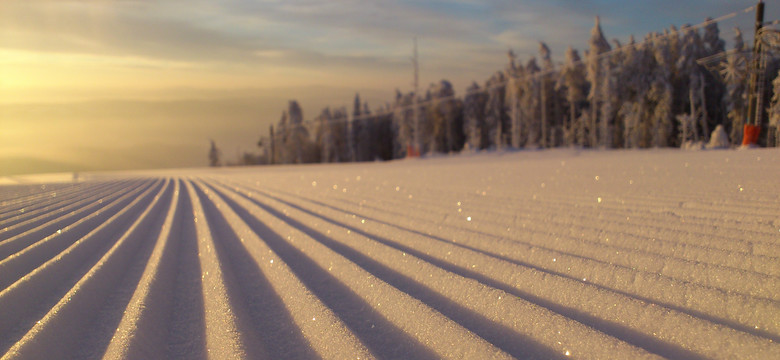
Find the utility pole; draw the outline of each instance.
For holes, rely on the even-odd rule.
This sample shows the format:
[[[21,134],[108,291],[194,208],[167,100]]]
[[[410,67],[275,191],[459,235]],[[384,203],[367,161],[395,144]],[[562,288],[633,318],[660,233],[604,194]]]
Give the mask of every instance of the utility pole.
[[[420,131],[420,117],[418,105],[419,87],[419,66],[418,57],[417,38],[415,35],[414,39],[413,56],[412,60],[414,69],[414,80],[413,84],[414,88],[413,105],[413,109],[414,135],[413,137],[415,152],[418,156],[422,149]]]
[[[762,43],[760,39],[760,35],[764,19],[764,2],[760,0],[756,6],[756,18],[753,51],[753,56],[750,67],[749,91],[748,98],[748,116],[744,125],[743,145],[755,145],[757,142],[761,124],[763,123],[763,100],[764,95],[763,93],[765,77],[760,74],[766,70],[761,66],[762,50]]]

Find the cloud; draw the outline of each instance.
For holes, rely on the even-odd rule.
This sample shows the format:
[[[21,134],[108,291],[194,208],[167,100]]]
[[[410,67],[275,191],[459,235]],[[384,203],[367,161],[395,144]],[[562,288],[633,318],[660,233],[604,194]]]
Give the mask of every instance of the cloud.
[[[631,33],[640,38],[650,31],[659,31],[671,24],[697,23],[707,15],[715,16],[753,5],[753,1],[735,2],[731,0],[673,2],[669,0],[652,1],[578,0],[523,1],[519,0],[429,0],[425,1],[337,0],[260,1],[254,0],[170,0],[148,1],[29,0],[0,2],[0,48],[22,51],[102,56],[122,66],[148,67],[187,64],[224,73],[252,72],[255,67],[286,67],[296,83],[303,83],[309,75],[314,82],[341,77],[351,83],[358,83],[357,74],[373,87],[408,70],[412,36],[419,36],[421,60],[427,76],[455,78],[456,88],[473,80],[464,77],[490,73],[504,66],[506,49],[511,48],[522,58],[537,54],[538,41],[545,41],[559,60],[567,47],[585,48],[594,15],[601,15],[606,37],[626,40]],[[391,87],[407,86],[408,80],[395,80],[384,85]],[[780,13],[769,5],[768,19]]]

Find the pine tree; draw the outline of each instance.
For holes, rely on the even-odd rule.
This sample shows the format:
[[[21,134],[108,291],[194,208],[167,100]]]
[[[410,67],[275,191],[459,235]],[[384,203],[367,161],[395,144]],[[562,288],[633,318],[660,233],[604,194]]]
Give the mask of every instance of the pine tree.
[[[599,134],[600,146],[603,148],[613,148],[613,132],[614,128],[613,119],[616,111],[615,104],[619,102],[619,95],[617,91],[616,81],[613,67],[617,65],[612,63],[609,59],[603,59],[602,73],[603,71],[601,88],[603,96],[599,113]]]
[[[681,77],[687,76],[687,83],[684,88],[688,94],[688,105],[690,108],[689,114],[695,117],[701,128],[694,131],[694,136],[698,142],[699,137],[699,133],[703,133],[703,139],[706,141],[707,136],[709,135],[708,118],[704,89],[704,79],[699,65],[695,61],[705,56],[704,45],[698,31],[690,26],[687,25],[682,28],[683,35],[679,58],[677,62],[677,71]]]
[[[589,146],[596,146],[599,142],[598,133],[596,123],[600,117],[599,114],[599,108],[604,97],[603,90],[603,81],[602,77],[604,72],[602,66],[602,54],[611,49],[601,30],[599,17],[596,17],[594,27],[591,31],[591,37],[589,41],[589,50],[587,56],[587,73],[586,71],[587,79],[591,86],[588,98],[590,101],[591,112],[590,119],[590,123],[588,127],[589,137]]]
[[[287,110],[283,111],[280,119],[277,125],[276,132],[274,136],[274,143],[276,147],[274,151],[275,156],[274,163],[279,164],[285,164],[290,163],[290,156],[288,150],[288,146],[290,134],[288,127],[288,115]]]
[[[438,84],[432,84],[430,89],[431,99],[429,103],[430,108],[429,117],[432,123],[432,132],[433,144],[432,149],[438,152],[447,153],[461,149],[463,145],[463,139],[462,130],[463,126],[461,105],[459,101],[455,99],[455,93],[451,83],[446,80],[441,80]]]
[[[769,126],[770,130],[774,128],[774,139],[775,141],[774,146],[780,146],[780,70],[778,74],[772,82],[774,93],[771,99],[770,105],[768,111],[769,122]],[[767,144],[771,146],[773,144]]]
[[[722,81],[718,81],[713,73],[703,68],[700,64],[696,64],[699,69],[701,101],[704,118],[707,122],[701,125],[705,132],[705,138],[709,138],[710,132],[709,130],[723,123],[727,118],[727,113],[721,103],[727,92],[726,86]],[[705,20],[710,22],[704,27],[702,38],[703,47],[702,51],[704,56],[710,56],[720,54],[725,51],[725,43],[720,37],[720,33],[718,27],[718,23],[713,21],[709,17]]]
[[[540,146],[542,142],[542,117],[541,113],[542,109],[541,98],[541,78],[539,74],[541,70],[537,64],[536,58],[532,56],[527,63],[524,69],[525,78],[521,85],[522,91],[521,106],[522,118],[524,123],[522,127],[525,129],[527,136],[525,143],[525,147],[536,148]]]
[[[509,62],[505,70],[504,74],[506,81],[504,104],[506,115],[509,121],[509,137],[511,146],[515,148],[519,148],[523,141],[521,140],[523,116],[521,106],[522,91],[522,86],[525,80],[523,75],[524,69],[520,66],[516,66],[516,58],[514,52],[509,49],[508,54]],[[502,133],[499,137],[504,136],[502,127],[497,130]]]
[[[348,125],[349,121],[348,113],[346,107],[340,107],[332,110],[331,130],[334,141],[333,146],[332,162],[347,162],[351,161],[351,157],[348,138],[349,134],[349,129]]]
[[[566,60],[561,70],[559,79],[556,85],[556,89],[565,89],[565,97],[569,108],[568,121],[563,125],[564,139],[564,143],[569,146],[577,143],[576,138],[577,129],[579,128],[578,116],[581,104],[585,100],[586,86],[587,85],[585,77],[584,66],[577,52],[570,46],[565,53]],[[577,145],[583,145],[581,142]]]
[[[482,90],[476,82],[473,82],[471,86],[467,89],[464,99],[463,112],[464,121],[463,128],[468,149],[479,150],[486,148],[489,142],[488,135],[488,131],[484,115],[487,102],[487,96],[486,92]]]
[[[375,135],[379,120],[377,117],[372,115],[367,103],[364,103],[359,117],[353,118],[353,124],[357,125],[357,134],[355,139],[357,152],[356,153],[356,161],[370,161],[376,158],[377,146],[378,140]]]
[[[305,126],[304,127],[302,109],[296,100],[291,100],[288,107],[289,125],[288,131],[289,133],[288,140],[286,144],[287,148],[286,150],[289,157],[287,163],[292,163],[301,164],[305,162],[305,154],[307,149],[309,133]]]
[[[335,146],[336,142],[333,125],[333,118],[330,109],[326,107],[317,118],[320,126],[317,136],[317,142],[320,148],[321,159],[320,161],[324,163],[335,162],[337,154]]]
[[[713,22],[711,17],[707,17],[705,21],[710,22],[704,27],[702,39],[705,48],[704,51],[705,56],[715,55],[724,51],[725,49],[725,42],[720,38],[720,34],[717,22]]]
[[[540,105],[541,147],[545,148],[552,144],[549,142],[551,134],[551,125],[556,125],[551,123],[551,116],[550,111],[554,98],[553,88],[552,84],[551,75],[555,69],[551,56],[550,48],[543,42],[539,42],[539,49],[542,66],[541,70],[543,75],[539,76],[540,95],[539,99]]]
[[[220,166],[221,162],[220,161],[220,152],[215,143],[212,139],[210,142],[209,159],[209,166],[214,167]]]
[[[616,108],[615,134],[621,136],[614,141],[626,148],[643,147],[643,139],[649,136],[646,121],[651,116],[647,115],[648,102],[646,97],[652,82],[652,75],[655,71],[656,66],[651,52],[652,38],[646,39],[648,40],[637,45],[632,35],[628,44],[621,49],[620,63],[616,65],[616,91],[619,95],[619,102]]]
[[[654,53],[654,57],[656,64],[653,81],[649,92],[647,96],[654,105],[651,121],[653,130],[652,135],[651,145],[655,147],[665,147],[670,145],[670,140],[673,135],[673,88],[671,80],[674,63],[669,50],[667,37],[654,37],[653,45]]]
[[[633,102],[627,102],[623,103],[618,113],[623,120],[623,148],[637,148],[641,146],[642,136],[642,117],[641,119],[642,111],[641,107],[642,101],[637,101]]]
[[[355,162],[361,157],[360,150],[360,140],[359,136],[363,125],[362,112],[362,105],[359,94],[356,93],[353,104],[352,116],[350,119],[348,129],[348,138],[350,161]]]
[[[393,124],[395,142],[394,143],[394,156],[400,158],[411,155],[407,153],[408,149],[416,145],[413,138],[414,116],[413,102],[414,92],[405,95],[396,89],[396,98],[393,107]]]
[[[506,143],[506,132],[504,127],[507,117],[505,111],[504,105],[506,82],[503,72],[496,72],[487,82],[485,86],[488,96],[485,113],[485,121],[487,125],[489,134],[489,146],[501,149]]]
[[[726,91],[724,95],[724,103],[726,104],[727,114],[729,121],[729,131],[731,142],[734,143],[741,141],[744,122],[746,115],[747,102],[746,95],[747,89],[746,85],[748,73],[747,63],[746,48],[739,28],[735,28],[734,48],[727,58],[725,62],[721,64],[721,68],[720,73],[726,85]]]

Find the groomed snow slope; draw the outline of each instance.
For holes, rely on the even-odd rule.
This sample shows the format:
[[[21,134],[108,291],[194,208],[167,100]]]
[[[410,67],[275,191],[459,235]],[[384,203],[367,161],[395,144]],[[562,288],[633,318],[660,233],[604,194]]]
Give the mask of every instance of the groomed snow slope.
[[[673,150],[580,152],[571,150],[475,155],[382,163],[169,171],[97,175],[78,183],[0,186],[0,353],[3,359],[126,358],[130,359],[329,358],[478,359],[495,358],[677,358],[772,359],[780,352],[780,150],[686,152]]]

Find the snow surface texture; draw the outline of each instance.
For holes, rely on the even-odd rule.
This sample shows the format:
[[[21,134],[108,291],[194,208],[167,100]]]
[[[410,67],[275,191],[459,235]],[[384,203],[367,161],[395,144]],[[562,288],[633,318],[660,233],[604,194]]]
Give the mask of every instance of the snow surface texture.
[[[672,150],[579,152],[574,150],[482,154],[381,163],[191,170],[81,176],[76,183],[0,186],[0,353],[3,359],[125,358],[134,359],[424,358],[583,358],[776,359],[780,351],[780,157],[778,149],[685,152]]]

